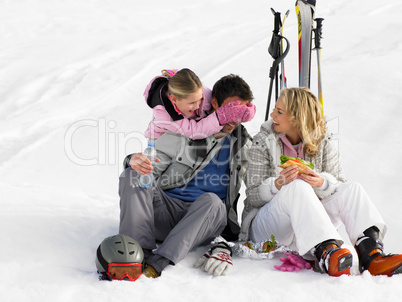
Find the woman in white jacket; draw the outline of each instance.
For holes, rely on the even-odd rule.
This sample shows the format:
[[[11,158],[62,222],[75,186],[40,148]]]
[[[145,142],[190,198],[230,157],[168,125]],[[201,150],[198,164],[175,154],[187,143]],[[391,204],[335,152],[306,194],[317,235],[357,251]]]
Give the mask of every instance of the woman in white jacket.
[[[349,275],[352,264],[352,253],[347,249],[341,247],[343,241],[337,230],[341,222],[344,224],[351,242],[355,245],[359,258],[359,268],[361,272],[367,270],[374,275],[390,275],[402,273],[402,255],[384,255],[382,240],[386,231],[386,226],[381,216],[365,191],[358,183],[347,182],[343,175],[336,143],[326,132],[326,121],[322,114],[322,108],[317,98],[306,88],[290,88],[282,91],[271,114],[272,119],[263,124],[260,131],[253,139],[253,146],[250,151],[247,178],[247,188],[240,240],[265,241],[273,234],[279,244],[288,246],[298,251],[306,259],[316,258],[317,269],[332,276]],[[297,165],[283,169],[279,168],[281,154],[302,159],[312,162],[316,168],[306,174],[300,174]]]

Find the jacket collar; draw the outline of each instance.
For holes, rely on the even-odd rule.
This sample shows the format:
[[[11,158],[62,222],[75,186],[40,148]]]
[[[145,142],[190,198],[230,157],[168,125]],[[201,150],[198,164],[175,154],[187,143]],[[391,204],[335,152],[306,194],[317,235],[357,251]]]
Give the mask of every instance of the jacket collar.
[[[163,77],[159,77],[153,80],[151,87],[148,92],[147,100],[147,104],[152,108],[158,105],[163,105],[170,116],[174,121],[180,120],[184,118],[184,116],[178,113],[175,109],[169,98],[167,97],[168,85],[168,80]]]
[[[167,96],[168,86],[166,81],[161,87],[159,90],[159,97],[162,101],[163,105],[168,113],[174,121],[180,120],[184,118],[184,116],[175,109],[175,107]]]

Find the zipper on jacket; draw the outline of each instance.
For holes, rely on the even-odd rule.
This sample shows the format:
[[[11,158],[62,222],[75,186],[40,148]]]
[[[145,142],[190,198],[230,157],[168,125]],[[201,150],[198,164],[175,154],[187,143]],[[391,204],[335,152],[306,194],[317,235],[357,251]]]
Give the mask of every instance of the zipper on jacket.
[[[218,143],[216,140],[215,143],[210,149],[206,155],[206,156],[195,169],[194,169],[189,181],[193,178],[195,174],[194,174],[200,167],[208,157],[212,151],[216,146]]]

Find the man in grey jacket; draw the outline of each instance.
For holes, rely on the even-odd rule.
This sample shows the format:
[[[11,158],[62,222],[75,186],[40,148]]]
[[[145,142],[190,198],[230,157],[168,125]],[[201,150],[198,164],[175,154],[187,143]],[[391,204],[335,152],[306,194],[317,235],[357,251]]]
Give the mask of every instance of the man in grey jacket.
[[[142,153],[134,153],[125,159],[125,169],[120,178],[120,233],[131,237],[138,241],[144,250],[146,266],[143,275],[154,278],[159,277],[167,265],[177,263],[185,257],[191,249],[197,246],[210,243],[212,239],[220,235],[229,240],[237,240],[240,229],[238,224],[236,207],[242,179],[244,182],[247,162],[247,151],[251,144],[251,138],[244,127],[239,124],[231,123],[224,125],[221,132],[202,140],[194,140],[168,131],[155,141],[158,160],[154,168]],[[220,79],[213,87],[211,104],[214,110],[233,101],[241,101],[244,105],[254,99],[250,88],[243,79],[235,75],[229,75]],[[211,248],[195,265],[216,276],[226,274],[232,267],[230,246],[223,242]],[[151,188],[140,188],[138,182],[140,174],[145,174],[153,171],[155,182]]]

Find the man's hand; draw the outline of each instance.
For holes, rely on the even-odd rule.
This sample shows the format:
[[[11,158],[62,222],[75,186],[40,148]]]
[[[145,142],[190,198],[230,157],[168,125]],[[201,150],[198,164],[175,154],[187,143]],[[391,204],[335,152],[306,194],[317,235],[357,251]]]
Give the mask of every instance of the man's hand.
[[[153,168],[151,164],[151,161],[142,153],[136,153],[131,156],[129,163],[129,166],[134,170],[138,172],[143,175],[145,175],[152,172]],[[156,157],[155,162],[159,162],[161,161],[157,158]]]
[[[207,251],[194,265],[195,268],[202,267],[207,272],[212,275],[217,276],[225,275],[229,273],[233,266],[231,258],[232,252],[230,247],[224,242],[220,242]]]

